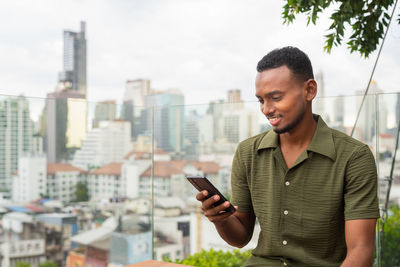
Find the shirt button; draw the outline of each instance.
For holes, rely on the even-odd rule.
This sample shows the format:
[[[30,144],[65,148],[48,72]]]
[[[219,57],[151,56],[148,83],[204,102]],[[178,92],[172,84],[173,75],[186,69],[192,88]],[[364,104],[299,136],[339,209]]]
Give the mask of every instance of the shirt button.
[[[288,182],[287,180],[285,183],[286,186],[289,186],[290,184],[289,180]]]
[[[288,215],[288,211],[286,210],[285,209],[283,213],[285,214],[283,215]]]
[[[282,243],[283,245],[287,245],[287,241],[285,240],[283,240]]]
[[[287,263],[285,262],[282,263],[284,264],[282,265],[287,266]]]

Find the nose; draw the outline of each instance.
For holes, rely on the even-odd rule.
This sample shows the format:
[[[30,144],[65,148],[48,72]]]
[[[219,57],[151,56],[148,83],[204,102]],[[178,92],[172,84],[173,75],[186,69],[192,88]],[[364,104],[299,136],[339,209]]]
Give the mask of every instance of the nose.
[[[261,110],[264,115],[267,116],[270,114],[273,114],[275,111],[274,105],[268,101],[265,101],[261,106]]]

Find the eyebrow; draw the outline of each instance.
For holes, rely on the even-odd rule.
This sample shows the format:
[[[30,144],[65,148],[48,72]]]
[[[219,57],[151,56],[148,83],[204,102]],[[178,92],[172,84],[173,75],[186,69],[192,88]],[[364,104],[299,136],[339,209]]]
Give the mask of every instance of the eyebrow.
[[[283,92],[279,90],[275,90],[273,91],[268,93],[263,96],[268,96],[268,97],[273,95],[280,94]],[[262,96],[256,95],[254,95],[258,98],[259,98]]]

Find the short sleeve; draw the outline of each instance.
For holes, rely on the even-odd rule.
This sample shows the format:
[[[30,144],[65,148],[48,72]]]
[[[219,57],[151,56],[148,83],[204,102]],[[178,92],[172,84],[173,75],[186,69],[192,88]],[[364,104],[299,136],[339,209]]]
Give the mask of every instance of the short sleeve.
[[[345,220],[379,218],[379,206],[377,194],[377,172],[374,158],[368,146],[366,145],[359,148],[353,155],[349,161],[346,168],[346,172],[344,194],[344,214]]]
[[[246,166],[243,161],[244,159],[241,158],[241,145],[240,143],[235,153],[234,158],[232,163],[231,182],[232,194],[231,201],[234,206],[238,206],[238,212],[252,212],[253,210],[251,199],[251,195],[248,184],[247,177],[247,173]]]

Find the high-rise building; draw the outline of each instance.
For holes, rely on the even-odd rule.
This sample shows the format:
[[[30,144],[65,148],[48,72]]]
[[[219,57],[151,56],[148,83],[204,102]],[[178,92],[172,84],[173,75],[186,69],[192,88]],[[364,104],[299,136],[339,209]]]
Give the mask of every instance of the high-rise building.
[[[131,101],[135,106],[140,107],[144,107],[145,105],[145,97],[151,93],[151,82],[150,80],[142,79],[138,79],[136,80],[127,80],[126,83],[124,96],[123,101]],[[137,114],[135,115],[139,115],[141,114]]]
[[[149,128],[146,121],[145,103],[145,99],[147,95],[151,94],[151,84],[150,80],[140,79],[135,80],[130,80],[126,81],[125,91],[123,101],[123,105],[121,111],[121,119],[131,122],[131,138],[136,139],[140,134],[144,134]]]
[[[95,110],[95,114],[92,125],[95,128],[99,126],[99,122],[102,121],[112,121],[116,119],[116,103],[113,99],[108,101],[104,101],[97,103],[96,104]]]
[[[157,148],[170,152],[184,152],[184,96],[179,90],[170,90],[169,91],[159,92],[146,96],[146,107],[154,107],[154,134],[157,144]],[[148,121],[151,122],[152,118],[151,109],[148,109],[147,116]]]
[[[87,102],[84,95],[76,91],[66,89],[47,94],[46,103],[46,117],[47,121],[46,125],[45,142],[45,149],[47,153],[47,161],[50,163],[65,161],[72,158],[71,157],[76,149],[80,148],[83,140],[86,136],[87,126]]]
[[[373,137],[380,133],[386,132],[387,126],[387,107],[383,102],[379,103],[379,111],[377,110],[378,106],[377,105],[378,101],[377,100],[378,95],[384,92],[380,89],[375,81],[371,81],[371,84],[368,93],[365,98],[364,103],[362,107],[359,119],[356,127],[360,129],[362,133],[362,137],[364,142],[369,143],[373,141]],[[360,108],[362,96],[360,95],[364,94],[364,91],[358,91],[357,94],[359,95],[357,108]],[[377,122],[376,117],[377,111],[379,116],[378,121],[378,128],[375,122]]]
[[[243,140],[259,133],[259,129],[258,120],[259,113],[252,110],[242,108],[244,109],[227,112],[224,112],[223,117],[223,128],[225,140],[231,143],[238,143]]]
[[[20,202],[28,202],[36,200],[43,196],[47,193],[46,161],[46,157],[44,154],[26,153],[19,158],[18,169],[18,173],[15,177],[13,181],[12,196],[13,201]]]
[[[130,123],[127,121],[101,121],[98,128],[94,128],[88,132],[87,136],[83,142],[81,149],[77,150],[74,156],[73,165],[86,170],[108,164],[112,162],[122,162],[127,153],[132,150],[132,145],[130,139]]]
[[[11,175],[14,172],[18,170],[18,162],[19,158],[23,153],[32,151],[33,127],[33,123],[30,117],[30,113],[29,104],[25,97],[21,96],[17,98],[9,98],[0,101],[0,188],[10,191],[12,186]]]
[[[333,128],[343,131],[346,129],[344,129],[345,109],[345,102],[344,104],[345,97],[343,96],[337,96],[333,101],[333,115],[331,124]]]
[[[59,75],[59,80],[55,92],[49,93],[46,99],[46,107],[45,140],[44,144],[48,163],[52,163],[64,161],[71,159],[72,155],[76,149],[80,148],[82,141],[86,135],[87,125],[87,106],[86,95],[87,91],[86,76],[86,46],[85,31],[86,23],[81,21],[81,32],[64,31],[64,47],[63,70]]]
[[[318,85],[317,90],[317,95],[314,101],[313,106],[313,113],[315,113],[322,116],[325,119],[323,120],[328,120],[328,118],[326,118],[326,113],[324,101],[326,100],[324,99],[325,95],[324,80],[323,74],[322,72],[318,72],[315,76],[315,80],[316,80]]]
[[[185,120],[184,130],[185,132],[185,143],[186,157],[191,156],[190,160],[191,159],[195,159],[198,154],[198,150],[200,131],[199,124],[201,117],[197,114],[196,110],[192,110],[186,115]],[[209,128],[206,129],[209,130]]]
[[[80,25],[81,27],[80,32],[76,32],[65,30],[63,34],[64,38],[63,70],[63,71],[59,73],[59,81],[65,83],[67,88],[71,90],[77,91],[86,96],[87,84],[87,71],[86,44],[86,39],[85,35],[86,29],[86,23],[82,21]]]

